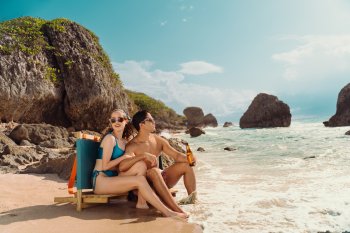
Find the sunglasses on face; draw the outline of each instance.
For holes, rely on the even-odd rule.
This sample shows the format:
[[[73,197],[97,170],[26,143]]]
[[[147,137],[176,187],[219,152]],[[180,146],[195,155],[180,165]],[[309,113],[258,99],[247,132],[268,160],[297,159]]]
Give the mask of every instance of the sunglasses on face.
[[[112,124],[117,122],[121,123],[127,119],[123,117],[118,117],[116,118],[112,118],[108,120],[112,123]]]

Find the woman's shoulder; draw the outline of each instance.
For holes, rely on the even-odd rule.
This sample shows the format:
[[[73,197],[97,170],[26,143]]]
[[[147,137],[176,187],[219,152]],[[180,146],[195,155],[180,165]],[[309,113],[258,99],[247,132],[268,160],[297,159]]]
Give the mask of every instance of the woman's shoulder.
[[[114,136],[110,134],[107,135],[103,138],[103,139],[101,143],[101,147],[102,147],[107,144],[113,144],[113,147],[116,142],[116,140]]]

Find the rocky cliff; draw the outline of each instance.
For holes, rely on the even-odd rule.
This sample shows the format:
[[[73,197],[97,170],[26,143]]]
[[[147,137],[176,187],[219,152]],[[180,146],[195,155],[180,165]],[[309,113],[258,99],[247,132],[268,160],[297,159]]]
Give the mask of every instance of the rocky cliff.
[[[57,19],[50,21],[36,18],[24,17],[0,23],[0,119],[4,122],[14,121],[18,122],[37,123],[43,122],[63,126],[73,126],[76,130],[87,129],[100,131],[107,124],[106,120],[112,109],[119,108],[126,109],[130,107],[129,100],[122,86],[118,76],[113,70],[108,57],[100,45],[97,37],[91,32],[78,24],[65,19]]]

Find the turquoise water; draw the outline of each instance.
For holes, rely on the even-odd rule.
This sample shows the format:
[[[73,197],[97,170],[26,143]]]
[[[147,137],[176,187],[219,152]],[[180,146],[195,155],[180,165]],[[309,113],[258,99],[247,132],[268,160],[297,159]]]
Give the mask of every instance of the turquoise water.
[[[195,205],[190,205],[183,207],[191,213],[190,221],[200,224],[204,227],[204,232],[309,232],[327,231],[334,232],[350,231],[350,136],[343,135],[350,127],[325,128],[322,123],[307,123],[295,122],[288,128],[262,129],[251,129],[243,130],[236,126],[227,128],[219,127],[205,129],[206,134],[196,138],[191,138],[183,133],[175,136],[188,140],[194,152],[199,147],[203,147],[206,152],[196,152],[199,161],[196,167],[197,185],[199,196],[199,203]],[[185,195],[184,187],[181,183],[179,197]],[[226,146],[234,147],[236,151],[223,151]]]

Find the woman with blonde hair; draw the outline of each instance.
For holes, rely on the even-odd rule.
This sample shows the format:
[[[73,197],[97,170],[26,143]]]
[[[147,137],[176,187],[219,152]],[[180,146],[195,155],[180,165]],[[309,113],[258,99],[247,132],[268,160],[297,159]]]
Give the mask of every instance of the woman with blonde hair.
[[[126,127],[129,122],[127,115],[123,110],[117,109],[112,112],[109,120],[111,128],[103,138],[99,149],[98,156],[92,176],[92,178],[94,193],[99,194],[120,194],[137,189],[139,193],[144,199],[161,212],[165,217],[179,217],[184,218],[189,217],[184,213],[176,212],[165,206],[154,192],[148,183],[142,171],[142,167],[146,168],[142,157],[136,159],[140,160],[134,165],[135,167],[130,168],[131,171],[121,176],[118,175],[118,166],[124,159],[132,157],[129,155],[124,155],[125,146],[129,137],[131,136],[131,129],[129,125]],[[142,204],[138,202],[137,207],[141,208],[148,204],[141,199]],[[138,171],[135,174],[132,170]],[[133,175],[127,175],[128,173]]]

